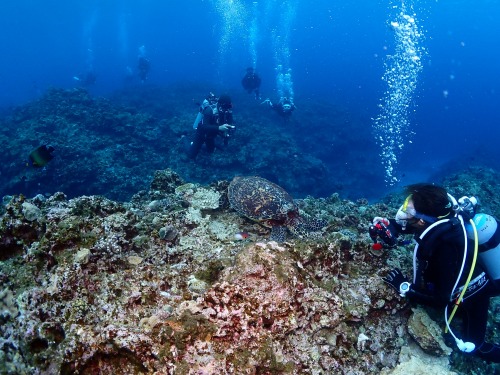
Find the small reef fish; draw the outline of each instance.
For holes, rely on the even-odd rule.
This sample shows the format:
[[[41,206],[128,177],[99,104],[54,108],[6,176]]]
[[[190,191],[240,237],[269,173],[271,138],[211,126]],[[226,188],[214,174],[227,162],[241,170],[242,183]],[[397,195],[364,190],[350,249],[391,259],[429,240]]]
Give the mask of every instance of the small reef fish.
[[[249,233],[245,232],[239,232],[234,235],[235,240],[241,241],[247,239],[249,237]]]
[[[43,167],[55,157],[52,154],[55,149],[52,146],[42,145],[32,151],[29,155],[29,162],[28,166],[31,165],[36,168]]]

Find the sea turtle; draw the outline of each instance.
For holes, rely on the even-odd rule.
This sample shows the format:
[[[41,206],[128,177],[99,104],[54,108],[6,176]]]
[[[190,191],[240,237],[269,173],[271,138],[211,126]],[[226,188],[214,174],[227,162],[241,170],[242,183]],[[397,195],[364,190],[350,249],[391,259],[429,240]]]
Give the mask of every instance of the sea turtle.
[[[293,233],[301,237],[306,236],[311,232],[316,232],[321,230],[327,223],[317,220],[306,220],[299,215],[299,210],[292,197],[281,187],[263,178],[254,176],[249,176],[245,177],[235,177],[231,182],[228,188],[228,197],[231,207],[240,214],[260,223],[264,225],[272,228],[270,240],[281,242],[285,240],[287,228]]]

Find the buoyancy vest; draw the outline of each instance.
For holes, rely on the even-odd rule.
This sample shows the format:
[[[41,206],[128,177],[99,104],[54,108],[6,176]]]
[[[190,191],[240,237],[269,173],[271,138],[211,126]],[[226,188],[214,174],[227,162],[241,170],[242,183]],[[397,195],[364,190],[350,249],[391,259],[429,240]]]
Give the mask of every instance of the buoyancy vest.
[[[417,243],[415,247],[413,263],[414,263],[414,278],[413,283],[422,287],[424,284],[423,276],[427,273],[432,273],[432,267],[441,266],[430,263],[433,256],[446,243],[450,246],[455,245],[460,253],[459,255],[463,270],[461,278],[457,283],[465,281],[464,279],[468,274],[470,270],[472,256],[473,250],[473,246],[467,245],[463,242],[466,241],[465,231],[459,218],[456,216],[451,218],[440,220],[434,223],[418,236],[414,237]],[[444,273],[450,270],[443,270]],[[463,251],[467,251],[466,255]],[[451,290],[448,292],[451,294]]]

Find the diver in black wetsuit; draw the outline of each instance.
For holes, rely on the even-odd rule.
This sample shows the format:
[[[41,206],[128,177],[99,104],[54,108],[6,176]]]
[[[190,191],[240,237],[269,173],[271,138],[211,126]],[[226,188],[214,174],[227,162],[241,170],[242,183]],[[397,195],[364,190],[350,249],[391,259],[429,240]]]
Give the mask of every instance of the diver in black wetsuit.
[[[143,56],[139,56],[138,61],[138,74],[141,81],[143,83],[147,80],[150,69],[150,60]]]
[[[208,98],[205,100],[200,108],[200,114],[195,121],[194,127],[196,130],[195,137],[188,150],[188,158],[195,159],[205,142],[208,153],[213,153],[215,149],[215,140],[218,135],[222,136],[224,140],[224,145],[227,145],[231,132],[235,128],[233,125],[232,105],[231,98],[227,95],[222,95],[218,100],[211,92]]]
[[[474,241],[465,236],[465,228],[461,219],[467,219],[466,215],[458,210],[458,202],[441,187],[430,184],[415,184],[407,188],[408,196],[394,219],[389,220],[379,217],[374,218],[369,234],[374,240],[378,235],[388,247],[396,246],[398,234],[413,233],[418,244],[415,249],[418,264],[413,282],[409,282],[399,269],[392,270],[383,280],[403,296],[411,301],[445,309],[447,325],[460,350],[491,362],[500,362],[500,345],[485,342],[489,302],[490,298],[500,294],[493,281],[478,262],[473,268]],[[449,326],[452,317],[451,310],[457,305],[456,311],[463,319],[461,339],[457,338]],[[465,286],[466,290],[460,303],[459,295]],[[469,284],[465,284],[472,268],[472,272]]]
[[[292,99],[287,97],[281,97],[279,101],[276,103],[272,103],[270,99],[267,99],[260,104],[266,104],[284,118],[286,119],[290,117],[292,113],[296,108],[295,104],[294,104]]]
[[[241,82],[243,87],[249,94],[253,92],[255,92],[255,99],[260,99],[260,91],[261,79],[259,76],[252,67],[248,67],[250,68],[247,68],[247,72],[243,78]]]

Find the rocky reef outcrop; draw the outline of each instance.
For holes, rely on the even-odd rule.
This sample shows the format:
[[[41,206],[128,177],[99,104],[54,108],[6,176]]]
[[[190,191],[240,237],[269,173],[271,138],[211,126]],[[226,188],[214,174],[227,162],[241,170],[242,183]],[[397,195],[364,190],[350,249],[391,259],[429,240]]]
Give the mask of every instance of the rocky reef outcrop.
[[[384,203],[370,205],[364,200],[354,202],[343,200],[336,194],[328,198],[297,200],[302,213],[328,222],[322,238],[306,241],[296,238],[280,244],[267,241],[270,230],[240,216],[228,208],[226,192],[228,181],[221,181],[205,186],[187,183],[172,170],[156,171],[149,190],[140,191],[127,203],[116,202],[100,196],[85,196],[69,199],[62,193],[30,198],[19,196],[5,197],[0,226],[0,373],[13,374],[317,374],[370,374],[433,373],[451,374],[448,349],[436,329],[441,322],[410,306],[384,285],[380,277],[396,265],[411,274],[411,246],[389,251],[372,251],[367,229],[372,217],[380,214],[393,215],[392,208]],[[451,358],[455,371],[466,373],[467,365],[456,362],[460,355],[454,352]],[[245,241],[237,240],[233,235],[242,230],[250,235]],[[471,361],[472,365],[492,370],[480,361]],[[490,205],[488,209],[495,211],[498,206]]]

